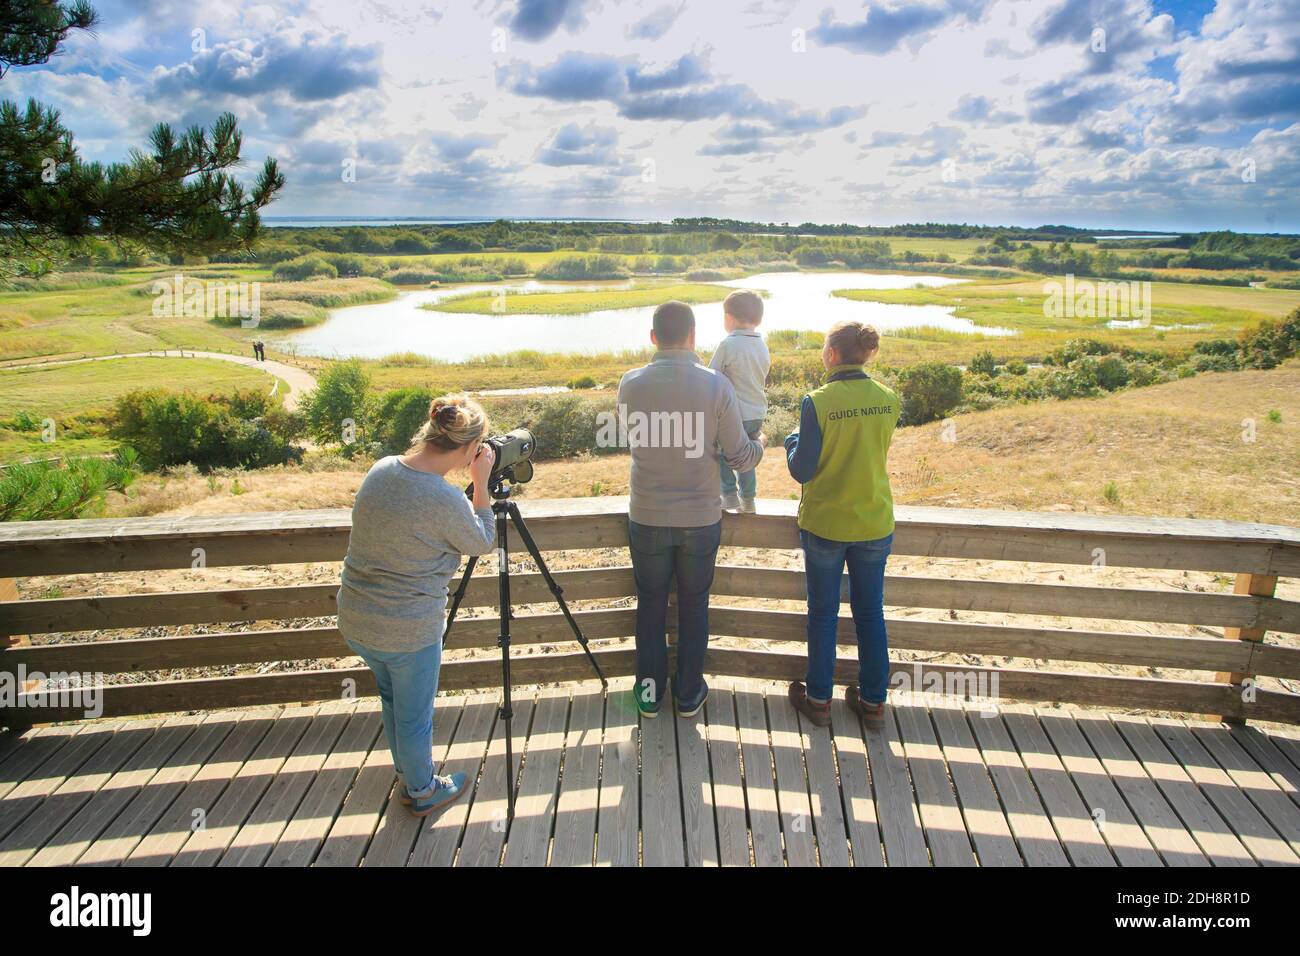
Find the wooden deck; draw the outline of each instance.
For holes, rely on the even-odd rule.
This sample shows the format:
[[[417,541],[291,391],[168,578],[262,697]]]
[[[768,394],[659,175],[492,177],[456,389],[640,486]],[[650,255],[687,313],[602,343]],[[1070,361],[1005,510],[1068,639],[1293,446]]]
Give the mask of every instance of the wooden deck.
[[[417,821],[390,797],[394,779],[375,700],[46,727],[0,741],[0,865],[186,865],[190,866],[555,865],[1211,865],[1300,864],[1300,740],[1256,728],[1006,707],[993,716],[952,707],[899,704],[884,733],[866,733],[838,700],[831,730],[802,725],[778,686],[718,679],[704,713],[688,721],[667,715],[639,723],[623,680],[606,695],[592,683],[521,696],[514,721],[518,808],[512,825],[506,819],[504,748],[494,694],[441,699],[435,733],[435,753],[446,772],[463,770],[478,782],[469,796],[432,819]]]

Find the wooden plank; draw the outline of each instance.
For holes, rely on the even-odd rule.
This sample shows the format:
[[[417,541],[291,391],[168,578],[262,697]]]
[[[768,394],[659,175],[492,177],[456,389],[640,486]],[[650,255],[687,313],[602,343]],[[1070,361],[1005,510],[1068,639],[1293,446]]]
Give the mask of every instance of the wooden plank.
[[[884,727],[879,730],[864,730],[865,738],[887,866],[927,866],[931,863],[919,812],[914,797],[903,746],[893,708],[887,706]]]
[[[745,797],[748,808],[754,862],[755,866],[783,866],[785,861],[781,830],[780,807],[777,797],[766,714],[761,690],[753,685],[737,684],[734,695],[743,765]]]
[[[1256,728],[1233,724],[1230,729],[1234,738],[1270,776],[1273,781],[1283,792],[1287,793],[1296,804],[1300,806],[1300,768],[1293,764],[1277,746],[1276,737],[1263,734]]]
[[[163,569],[192,567],[194,548],[204,548],[206,567],[217,567],[341,561],[345,554],[351,525],[350,509],[311,510],[251,513],[237,515],[92,519],[57,521],[10,523],[0,530],[0,577]],[[627,547],[627,497],[580,499],[520,499],[519,504],[541,551]]]
[[[600,782],[600,765],[605,705],[605,694],[602,688],[591,684],[574,689],[569,725],[564,744],[564,758],[551,855],[551,866],[592,866],[594,857]]]
[[[796,713],[787,699],[772,687],[765,696],[775,772],[777,798],[788,866],[814,867],[818,865],[817,841],[809,791],[808,775],[804,763],[804,749]]]
[[[1263,865],[1300,865],[1300,858],[1288,845],[1286,841],[1255,808],[1251,802],[1233,783],[1230,777],[1218,765],[1184,723],[1170,720],[1154,719],[1150,722],[1155,732],[1179,761],[1187,774],[1197,785],[1259,863]]]
[[[1278,576],[1238,573],[1234,583],[1234,594],[1256,596],[1266,600],[1271,599],[1275,592]],[[1224,640],[1258,644],[1262,642],[1269,627],[1275,625],[1260,621],[1253,626],[1233,626],[1224,628]],[[1253,675],[1240,671],[1225,671],[1216,675],[1216,679],[1224,683],[1240,686]],[[1225,720],[1231,722],[1242,722],[1240,715],[1222,715]],[[1290,630],[1291,628],[1283,626],[1278,629]]]
[[[607,696],[597,828],[596,863],[601,866],[636,866],[639,859],[639,723],[630,680],[611,681]]]
[[[158,767],[157,772],[140,788],[122,811],[77,860],[78,865],[120,866],[186,787],[188,783],[234,729],[243,715],[236,713],[209,714],[180,748]]]
[[[905,674],[914,686],[925,686],[915,678],[918,667],[926,680],[932,675],[943,681],[945,697],[980,696],[981,688],[996,687],[1000,700],[1062,701],[1110,707],[1178,711],[1188,713],[1216,713],[1243,708],[1239,695],[1228,685],[1190,681],[1135,678],[1069,672],[894,661],[890,665],[891,675]],[[709,649],[711,671],[746,678],[780,681],[800,680],[806,670],[806,653],[717,647]],[[1294,714],[1294,720],[1300,720],[1300,695],[1279,695],[1280,701],[1267,697],[1268,692],[1259,691],[1257,703],[1250,705],[1251,719],[1287,719],[1280,714]],[[857,679],[856,662],[848,658],[837,662],[834,681],[838,684],[853,684]]]
[[[647,867],[685,866],[684,839],[680,783],[675,726],[670,699],[665,701],[658,717],[639,721],[642,759],[641,788],[642,842],[642,864]]]
[[[1293,679],[1300,678],[1300,648],[1260,642],[1251,644],[1251,658],[1242,670],[1257,676],[1272,676]]]
[[[89,801],[154,733],[161,721],[155,719],[130,723],[122,727],[77,770],[66,778],[62,784],[40,803],[32,813],[0,842],[0,867],[22,866],[29,860]]]
[[[681,800],[685,846],[685,862],[687,866],[719,866],[719,855],[712,780],[709,763],[707,715],[702,711],[690,719],[674,716],[681,783]]]
[[[319,709],[316,705],[282,711],[250,759],[243,764],[207,815],[204,826],[192,833],[172,861],[172,866],[216,866],[240,829],[312,724]]]
[[[370,750],[342,807],[333,822],[314,863],[318,867],[352,867],[359,866],[378,826],[385,807],[389,802],[396,780],[393,760],[385,739],[381,736]]]
[[[943,758],[955,787],[965,829],[969,835],[981,867],[1024,865],[1015,840],[990,779],[988,770],[961,709],[936,703],[930,708]]]
[[[412,815],[401,801],[399,792],[394,788],[361,864],[367,867],[379,866],[398,867],[407,865],[415,844],[429,821]],[[463,718],[463,698],[439,698],[435,702],[434,720],[431,743],[435,772],[438,771],[440,758],[444,757],[451,742],[460,731]],[[456,807],[469,798],[468,794],[451,806]]]
[[[550,842],[558,800],[559,777],[569,716],[570,694],[567,688],[543,690],[538,697],[532,727],[527,740],[514,817],[509,829],[503,862],[506,866],[545,866],[549,858]]]
[[[1104,549],[1107,566],[1291,574],[1300,568],[1300,534],[1293,528],[1237,522],[900,506],[896,510],[895,554],[1091,565],[1096,548]],[[341,560],[346,549],[351,513],[345,509],[232,515],[10,523],[0,530],[0,577],[190,567],[194,547],[204,547],[207,567]],[[521,499],[519,504],[542,551],[627,546],[626,496],[577,499]],[[755,515],[724,515],[723,546],[796,549],[795,501],[762,499]]]
[[[885,578],[884,604],[889,607],[915,607],[1175,623],[1249,626],[1258,623],[1269,629],[1300,631],[1300,603],[1279,600],[1268,596],[1230,595],[1169,590],[1131,589],[1010,582],[977,579],[935,578],[890,575]],[[804,572],[798,570],[724,565],[715,569],[714,594],[794,600],[807,596]],[[842,599],[847,598],[848,578],[842,578]]]
[[[1004,709],[1002,716],[1020,754],[1022,760],[1042,798],[1053,826],[1073,864],[1077,866],[1115,866],[1116,862],[1098,828],[1092,809],[1084,804],[1036,717],[1029,711]]]
[[[338,742],[332,749],[266,861],[266,866],[301,867],[311,865],[367,756],[383,729],[378,701],[367,701],[355,708]]]
[[[1143,768],[1176,812],[1200,848],[1214,866],[1249,866],[1254,864],[1253,857],[1197,786],[1179,761],[1167,748],[1149,724],[1143,719],[1117,716],[1112,718],[1113,723],[1135,755],[1141,760]]]
[[[28,866],[66,866],[74,864],[167,761],[189,738],[200,724],[200,718],[195,716],[169,718],[146,742],[29,861]]]
[[[337,583],[329,584],[41,599],[0,603],[0,635],[15,633],[56,633],[152,626],[324,617],[336,615]],[[635,589],[630,567],[560,571],[553,573],[569,601],[625,597]],[[553,598],[540,573],[511,575],[512,596],[517,606],[553,603]],[[496,577],[475,577],[462,603],[466,607],[496,606]],[[485,619],[458,621],[451,631],[451,644],[458,643],[459,628]]]
[[[976,866],[976,860],[961,812],[948,777],[948,769],[925,707],[917,704],[903,704],[894,708],[904,753],[908,764],[922,823],[933,864],[945,866]]]
[[[266,709],[243,716],[212,757],[206,761],[163,815],[122,863],[129,866],[166,866],[186,843],[191,835],[206,824],[207,816],[231,781],[274,725],[279,711],[275,709]]]
[[[22,736],[22,746],[14,749],[0,767],[0,799],[9,794],[43,763],[87,726],[83,724],[71,727],[43,728],[27,731]]]
[[[922,620],[887,615],[891,647],[897,650],[942,651],[1051,660],[1077,660],[1212,671],[1226,667],[1250,667],[1251,648],[1210,637],[1178,637],[1126,633]],[[806,614],[800,611],[781,611],[712,606],[709,623],[713,634],[798,642],[806,640]],[[856,647],[856,632],[850,615],[840,616],[836,642]],[[1268,661],[1275,666],[1288,667],[1291,662],[1284,656]]]
[[[830,727],[817,727],[801,715],[796,714],[804,753],[804,764],[807,770],[809,794],[821,866],[846,867],[850,865],[849,843],[840,784],[840,779],[835,760],[834,745]]]
[[[832,728],[839,772],[839,785],[843,796],[846,825],[851,845],[852,859],[854,866],[884,866],[884,861],[879,822],[868,769],[867,753],[860,719],[848,709],[841,698],[832,700]]]
[[[969,723],[992,781],[1005,811],[1008,824],[1015,837],[1023,860],[1029,866],[1067,866],[1069,860],[1018,750],[996,710],[963,707],[969,718]]]
[[[475,794],[466,823],[460,850],[455,866],[495,866],[499,864],[509,828],[507,787],[517,788],[519,766],[525,749],[535,703],[532,694],[519,693],[514,701],[511,733],[513,764],[507,769],[505,755],[505,723],[500,718],[495,722],[479,787]]]
[[[449,867],[454,862],[464,828],[472,807],[483,794],[480,778],[488,747],[498,721],[498,704],[496,696],[474,695],[461,698],[449,698],[440,704],[445,719],[450,705],[460,706],[460,716],[440,769],[442,774],[465,773],[471,792],[454,802],[422,827],[407,865],[414,867]]]
[[[266,862],[304,796],[313,783],[351,717],[356,705],[351,701],[339,701],[322,706],[290,757],[284,763],[221,858],[220,867],[245,866],[261,866]]]
[[[369,697],[376,694],[373,675],[367,666],[239,676],[111,685],[99,689],[106,717],[207,709],[218,709],[293,702],[338,700],[346,691]],[[513,657],[512,674],[519,685],[587,679],[593,671],[585,653],[573,652],[524,655]],[[500,686],[500,658],[446,661],[440,671],[440,690],[459,690]],[[592,650],[607,677],[631,673],[635,662],[635,649],[622,647],[608,648],[593,645]],[[44,715],[49,721],[83,719],[78,708],[48,708]],[[0,721],[8,712],[0,709]]]
[[[1231,781],[1287,843],[1300,860],[1300,811],[1291,798],[1233,737],[1226,725],[1211,726],[1202,724],[1190,726],[1194,737],[1214,758]]]
[[[1210,862],[1169,803],[1115,728],[1105,716],[1078,715],[1076,722],[1104,767],[1105,772],[1123,796],[1164,864],[1173,867],[1207,867]]]
[[[725,866],[747,866],[751,863],[739,734],[737,728],[735,699],[730,685],[712,687],[705,706],[708,730],[708,753],[711,769],[713,807],[718,840],[719,864]]]
[[[117,722],[91,724],[81,732],[70,737],[45,760],[35,767],[26,778],[11,789],[0,801],[0,839],[5,838],[42,804],[44,800],[55,792],[104,746],[111,741],[119,727]]]
[[[1091,814],[1099,831],[1119,863],[1125,866],[1160,866],[1162,859],[1070,715],[1041,711],[1037,712],[1038,720],[1056,750],[1062,765],[1073,781]]]

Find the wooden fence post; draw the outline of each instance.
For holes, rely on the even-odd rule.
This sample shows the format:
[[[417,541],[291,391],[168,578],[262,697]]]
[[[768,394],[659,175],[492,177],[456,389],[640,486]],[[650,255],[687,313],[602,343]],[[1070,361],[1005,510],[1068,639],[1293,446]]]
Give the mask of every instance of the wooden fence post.
[[[1237,573],[1234,589],[1234,594],[1267,597],[1274,595],[1278,577],[1274,576],[1248,573]],[[1224,627],[1224,639],[1257,642],[1262,642],[1267,629],[1255,627],[1248,628]],[[1219,682],[1238,685],[1253,675],[1231,672],[1218,672],[1215,677]],[[1220,719],[1225,722],[1244,723],[1246,718],[1229,715],[1221,715]]]

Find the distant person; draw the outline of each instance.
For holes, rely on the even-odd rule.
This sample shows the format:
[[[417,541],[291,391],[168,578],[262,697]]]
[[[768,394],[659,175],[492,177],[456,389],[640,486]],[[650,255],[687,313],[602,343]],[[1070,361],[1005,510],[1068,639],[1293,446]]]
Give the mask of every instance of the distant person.
[[[746,290],[738,290],[729,294],[723,303],[724,327],[728,333],[714,352],[709,367],[723,374],[733,385],[745,432],[751,439],[759,436],[767,410],[765,387],[771,364],[769,351],[757,329],[762,320],[764,305],[758,293]],[[725,459],[720,459],[722,509],[754,514],[757,489],[756,471],[752,469],[736,472]]]
[[[463,795],[467,786],[466,774],[436,775],[432,755],[432,722],[439,675],[448,585],[464,554],[481,555],[493,550],[496,527],[486,484],[496,455],[483,440],[490,424],[481,406],[461,396],[443,396],[432,401],[428,415],[405,455],[384,457],[370,469],[355,498],[350,539],[337,600],[338,626],[347,644],[373,670],[382,704],[383,724],[397,774],[399,796],[415,816],[425,816]],[[468,467],[473,483],[472,505],[460,486],[446,481],[447,473]]]
[[[722,530],[715,448],[732,468],[751,471],[762,457],[765,439],[746,435],[734,388],[727,378],[702,365],[695,352],[695,316],[687,304],[672,300],[655,309],[650,339],[658,348],[650,364],[626,373],[619,384],[618,407],[631,452],[629,538],[638,601],[636,616],[636,704],[643,717],[655,717],[664,699],[667,681],[666,617],[670,590],[675,586],[678,604],[678,644],[672,691],[679,716],[695,716],[709,695],[703,673],[709,635],[708,603]]]
[[[266,360],[264,343],[259,339],[256,343],[257,356],[259,361],[264,361]]]
[[[256,341],[252,343],[255,360],[261,361],[260,342]]]
[[[878,353],[879,337],[876,330],[857,321],[836,323],[826,337],[822,355],[828,374],[824,385],[803,398],[799,429],[785,440],[790,475],[803,486],[798,518],[805,567],[808,603],[808,666],[805,683],[793,682],[788,693],[793,706],[820,727],[829,724],[842,576],[847,562],[850,583],[850,601],[858,645],[859,683],[846,688],[845,702],[871,730],[883,727],[889,672],[887,638],[883,609],[884,574],[894,531],[893,503],[887,468],[887,455],[901,409],[897,394],[868,375],[862,366]]]

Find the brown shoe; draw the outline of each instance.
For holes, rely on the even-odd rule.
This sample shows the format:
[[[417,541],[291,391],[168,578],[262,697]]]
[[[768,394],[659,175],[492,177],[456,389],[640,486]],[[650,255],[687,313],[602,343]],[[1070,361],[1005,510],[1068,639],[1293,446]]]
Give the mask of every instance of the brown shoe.
[[[829,726],[831,714],[830,701],[819,703],[812,700],[807,696],[805,685],[796,681],[791,684],[788,692],[788,696],[791,704],[798,712],[806,717],[814,724],[821,727]]]
[[[850,710],[859,716],[865,726],[869,730],[880,730],[884,728],[885,710],[885,703],[871,704],[862,701],[859,694],[859,686],[851,685],[845,690],[845,701]]]

